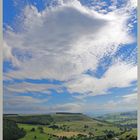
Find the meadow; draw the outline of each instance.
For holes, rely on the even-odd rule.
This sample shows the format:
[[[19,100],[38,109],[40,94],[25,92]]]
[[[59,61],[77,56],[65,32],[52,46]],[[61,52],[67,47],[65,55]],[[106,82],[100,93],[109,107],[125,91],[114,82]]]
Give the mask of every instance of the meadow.
[[[136,140],[137,138],[137,129],[135,125],[130,126],[131,122],[134,123],[134,118],[131,119],[129,123],[129,128],[128,125],[121,126],[116,123],[117,122],[113,123],[112,118],[109,116],[112,119],[107,118],[107,120],[103,120],[104,116],[103,116],[102,120],[100,116],[96,118],[92,118],[83,114],[79,113],[53,113],[55,114],[39,115],[13,115],[5,116],[5,119],[8,120],[16,122],[17,125],[19,129],[24,130],[26,134],[22,137],[18,139],[21,140],[71,140],[121,140]],[[120,118],[119,114],[117,118]],[[128,117],[126,120],[128,121]],[[6,140],[8,139],[3,139]]]

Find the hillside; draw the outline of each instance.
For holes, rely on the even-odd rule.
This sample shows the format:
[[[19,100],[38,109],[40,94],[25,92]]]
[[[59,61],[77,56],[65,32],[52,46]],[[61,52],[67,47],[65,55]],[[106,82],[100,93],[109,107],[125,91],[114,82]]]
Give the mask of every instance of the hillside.
[[[4,119],[10,120],[16,122],[19,128],[21,128],[26,131],[26,136],[20,140],[29,140],[33,139],[42,140],[61,140],[59,139],[66,140],[112,140],[112,138],[119,138],[123,140],[126,140],[126,137],[134,137],[134,140],[136,140],[136,128],[124,126],[120,126],[109,122],[109,123],[103,120],[100,121],[98,117],[98,119],[94,118],[90,118],[90,117],[84,114],[78,113],[70,113],[58,112],[53,114],[35,115],[4,115]],[[134,136],[131,132],[135,132]]]
[[[39,124],[44,125],[49,124],[53,122],[62,122],[69,121],[67,122],[72,121],[92,121],[92,118],[89,117],[83,114],[79,113],[53,113],[55,114],[39,115],[4,115],[4,118],[7,118],[8,120],[12,120],[18,123],[33,124]]]
[[[57,113],[55,114],[51,114],[51,116],[55,122],[59,122],[72,121],[92,121],[92,118],[88,117],[88,116],[81,113]]]

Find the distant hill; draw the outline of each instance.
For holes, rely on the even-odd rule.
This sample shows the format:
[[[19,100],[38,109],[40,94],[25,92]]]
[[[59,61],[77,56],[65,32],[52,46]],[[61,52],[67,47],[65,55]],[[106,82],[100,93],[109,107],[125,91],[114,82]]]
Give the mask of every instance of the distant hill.
[[[81,113],[64,113],[58,112],[60,113],[52,114],[51,115],[51,116],[55,122],[72,121],[93,121],[91,120],[93,119],[88,116]]]
[[[136,119],[137,117],[137,111],[128,111],[130,112],[126,112],[112,113],[106,114],[95,117],[99,119],[103,119],[107,120],[109,118],[113,118],[114,121],[114,119],[123,118],[131,118],[132,120],[132,118]]]
[[[136,118],[137,116],[137,111],[132,111],[130,112],[124,112],[120,113],[121,116],[125,116],[129,117],[133,118],[131,117]]]
[[[128,112],[122,112],[118,113],[106,114],[101,116],[95,117],[100,121],[104,121],[120,125],[123,126],[121,125],[129,127],[130,126],[136,128],[137,126],[137,111],[130,111]]]
[[[73,114],[78,115],[82,115],[82,113],[77,113],[65,112],[57,112],[54,114],[68,114],[75,115]]]
[[[12,114],[8,115],[5,115],[4,118],[10,120],[17,122],[15,123],[31,124],[38,124],[45,125],[49,124],[53,122],[64,122],[69,121],[67,122],[74,121],[93,121],[93,119],[81,113],[70,113],[58,112],[53,114],[39,115],[10,115]]]
[[[18,114],[3,114],[4,117],[9,116],[18,116]]]

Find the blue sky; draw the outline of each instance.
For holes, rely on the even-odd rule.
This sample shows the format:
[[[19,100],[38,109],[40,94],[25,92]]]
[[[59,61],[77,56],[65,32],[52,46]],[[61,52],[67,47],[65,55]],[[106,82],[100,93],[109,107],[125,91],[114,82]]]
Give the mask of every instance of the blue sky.
[[[4,91],[4,113],[24,113],[28,114],[33,113],[47,113],[60,111],[73,112],[81,112],[89,114],[95,114],[109,112],[113,112],[135,110],[137,109],[137,40],[137,21],[136,12],[137,4],[135,0],[125,0],[127,1],[114,0],[110,1],[106,0],[99,0],[98,2],[95,0],[83,0],[79,1],[75,0],[67,1],[69,0],[26,0],[21,2],[18,0],[5,0],[3,3],[3,21],[4,43],[4,47],[3,51],[4,55],[3,63]]]

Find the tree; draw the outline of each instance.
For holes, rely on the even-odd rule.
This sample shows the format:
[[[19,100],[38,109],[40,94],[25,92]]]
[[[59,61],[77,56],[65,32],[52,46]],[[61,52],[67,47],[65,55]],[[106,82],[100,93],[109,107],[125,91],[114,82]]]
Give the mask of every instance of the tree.
[[[43,127],[39,126],[38,128],[40,131],[40,133],[44,133],[44,131]]]
[[[114,137],[114,132],[110,131],[109,131],[106,136],[108,136],[106,137],[110,139]]]
[[[84,125],[84,128],[88,128],[89,126],[88,125]]]
[[[4,140],[17,140],[25,136],[26,134],[26,133],[23,128],[19,128],[17,124],[13,121],[6,119],[4,119],[3,122],[4,127],[3,128],[3,136]]]
[[[31,131],[34,132],[35,130],[35,128],[32,128]]]
[[[89,136],[92,137],[95,135],[91,132],[89,132]]]

